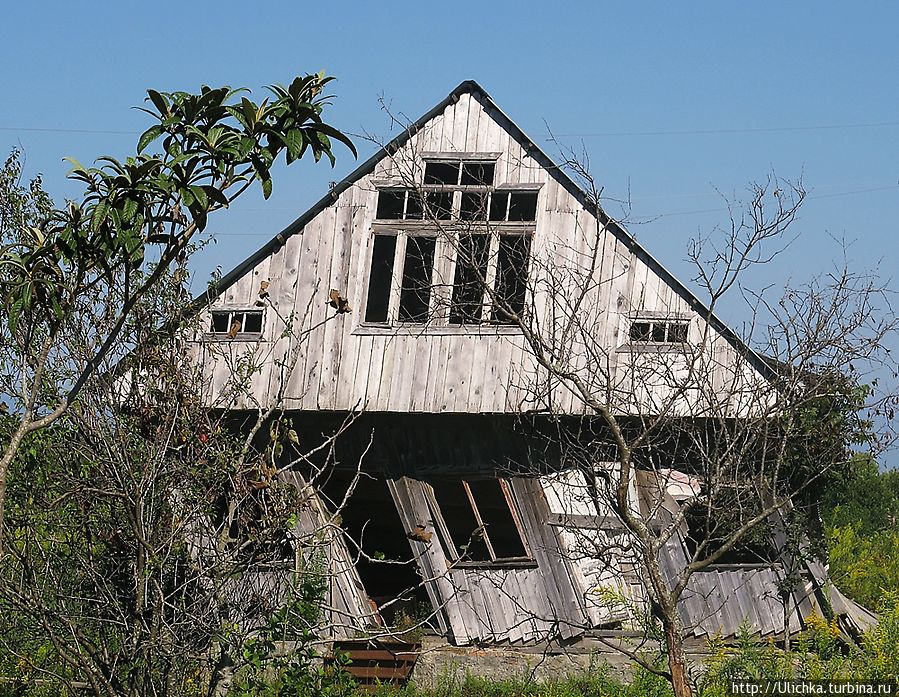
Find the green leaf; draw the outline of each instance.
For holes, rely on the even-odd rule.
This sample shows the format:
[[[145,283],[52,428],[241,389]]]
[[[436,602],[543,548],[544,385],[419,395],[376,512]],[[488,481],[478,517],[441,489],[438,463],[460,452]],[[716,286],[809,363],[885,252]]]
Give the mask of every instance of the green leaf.
[[[264,197],[266,200],[270,198],[272,191],[273,186],[271,177],[268,177],[264,179],[263,178],[261,184]]]
[[[107,200],[102,200],[97,203],[92,212],[91,221],[91,228],[95,233],[105,221],[109,211],[109,204]]]
[[[138,202],[132,198],[126,198],[122,211],[123,215],[123,219],[125,222],[129,222],[133,219],[138,207]]]
[[[138,153],[142,153],[147,146],[163,134],[165,131],[162,125],[158,124],[151,127],[141,135],[138,144]]]
[[[301,151],[304,141],[304,137],[302,131],[299,129],[290,129],[285,136],[285,141],[288,152],[288,161],[296,160]]]
[[[170,113],[169,105],[167,100],[163,95],[156,91],[149,88],[147,91],[149,98],[162,116],[168,116]]]

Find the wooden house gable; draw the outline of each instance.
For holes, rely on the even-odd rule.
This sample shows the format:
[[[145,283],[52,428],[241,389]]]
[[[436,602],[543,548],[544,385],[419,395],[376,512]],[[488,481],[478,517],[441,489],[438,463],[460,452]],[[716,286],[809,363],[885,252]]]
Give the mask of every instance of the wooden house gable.
[[[737,382],[757,382],[765,366],[681,284],[597,207],[473,82],[466,82],[342,182],[311,209],[223,279],[214,292],[196,299],[201,312],[198,348],[210,381],[210,401],[218,407],[243,408],[280,401],[286,409],[451,413],[496,413],[548,406],[561,412],[584,410],[568,391],[547,394],[551,404],[533,405],[534,383],[542,379],[521,330],[495,307],[493,292],[529,316],[546,333],[560,332],[558,299],[588,289],[576,319],[582,337],[570,345],[571,362],[589,384],[613,384],[622,396],[621,409],[645,409],[666,392],[657,386],[683,369],[685,348],[703,342],[709,381],[732,393]],[[481,272],[490,291],[466,297],[462,250],[471,258],[484,258]],[[224,399],[223,387],[240,374],[251,388],[241,397]],[[603,365],[577,341],[602,347]],[[653,378],[633,369],[645,363]]]

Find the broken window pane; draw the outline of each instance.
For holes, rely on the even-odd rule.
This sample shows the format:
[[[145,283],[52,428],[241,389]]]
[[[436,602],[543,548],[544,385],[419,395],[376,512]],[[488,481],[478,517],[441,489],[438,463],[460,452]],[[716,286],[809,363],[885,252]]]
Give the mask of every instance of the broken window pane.
[[[461,235],[459,239],[458,250],[449,322],[456,324],[476,323],[481,321],[483,304],[484,284],[486,278],[489,252],[489,237],[484,233],[474,235]]]
[[[262,329],[262,311],[248,311],[243,313],[244,317],[242,331],[246,333],[261,333]]]
[[[664,342],[666,338],[666,324],[662,322],[655,322],[652,324],[651,341],[654,342]]]
[[[687,334],[688,324],[681,322],[673,322],[668,325],[668,333],[667,338],[668,342],[677,343],[685,343],[687,340]]]
[[[487,197],[486,193],[478,192],[463,192],[461,196],[460,219],[465,220],[486,220],[487,216]]]
[[[537,201],[537,191],[531,191],[529,192],[511,192],[510,199],[509,210],[507,220],[516,222],[523,221],[533,221],[536,219]]]
[[[512,312],[521,317],[524,310],[530,241],[530,237],[526,235],[500,235],[495,290],[497,300],[494,306],[492,319],[493,323],[508,324],[514,321],[504,308],[508,307]]]
[[[701,505],[694,506],[687,511],[685,518],[687,528],[684,543],[690,557],[694,557],[701,546],[704,545],[699,553],[699,558],[705,559],[721,548],[741,525],[755,513],[755,509],[747,510],[745,501],[740,501],[739,491],[726,489],[717,495],[711,506]],[[777,561],[778,555],[773,543],[773,533],[767,524],[762,523],[740,537],[738,541],[715,562],[715,564],[765,564]]]
[[[650,340],[652,334],[651,330],[652,326],[650,322],[636,321],[632,323],[629,336],[631,341],[645,342]]]
[[[486,529],[486,535],[492,548],[496,559],[522,558],[528,556],[522,537],[501,484],[500,480],[476,480],[467,482],[482,522]]]
[[[451,538],[452,543],[460,558],[469,561],[490,561],[490,556],[485,542],[484,531],[477,519],[462,480],[443,482],[432,482],[432,489],[443,520]]]
[[[376,217],[383,220],[399,220],[403,219],[406,191],[402,190],[381,190],[378,194],[378,199]]]
[[[506,220],[509,198],[509,192],[494,192],[491,196],[489,216],[489,220],[501,222]]]
[[[410,236],[407,240],[400,299],[399,316],[400,321],[407,322],[421,323],[427,322],[431,288],[431,276],[433,267],[436,237]]]
[[[463,162],[461,173],[461,185],[487,186],[492,185],[494,180],[495,164],[482,162]]]
[[[425,166],[424,184],[458,185],[460,162],[427,162]]]
[[[420,193],[416,191],[409,191],[407,197],[405,219],[410,220],[422,220],[424,212],[420,195]]]
[[[396,237],[387,235],[376,235],[374,239],[365,318],[365,322],[386,322],[388,318],[388,311],[396,243]]]
[[[441,191],[437,192],[427,192],[426,199],[429,211],[429,217],[439,220],[447,220],[451,218],[452,212],[452,201],[453,195],[451,191]]]
[[[231,319],[230,317],[231,313],[227,311],[212,311],[211,331],[214,333],[226,333],[229,331]]]

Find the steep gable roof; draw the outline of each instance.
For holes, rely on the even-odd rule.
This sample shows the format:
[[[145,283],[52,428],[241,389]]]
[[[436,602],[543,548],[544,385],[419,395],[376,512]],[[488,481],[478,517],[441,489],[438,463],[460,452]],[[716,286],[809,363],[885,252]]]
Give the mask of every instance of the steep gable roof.
[[[717,331],[723,336],[739,355],[745,357],[756,370],[770,379],[775,374],[770,365],[750,348],[693,293],[644,248],[617,222],[600,207],[591,201],[585,191],[561,168],[500,108],[483,88],[475,80],[466,80],[461,83],[442,100],[375,153],[335,186],[311,207],[262,246],[221,278],[217,284],[195,297],[189,306],[188,313],[194,313],[214,300],[263,260],[283,247],[289,237],[301,232],[308,223],[338,199],[340,195],[361,179],[374,171],[378,163],[403,147],[411,137],[463,95],[468,94],[479,101],[482,106],[540,166],[544,168],[578,203],[597,217],[600,223],[643,263],[656,274]]]

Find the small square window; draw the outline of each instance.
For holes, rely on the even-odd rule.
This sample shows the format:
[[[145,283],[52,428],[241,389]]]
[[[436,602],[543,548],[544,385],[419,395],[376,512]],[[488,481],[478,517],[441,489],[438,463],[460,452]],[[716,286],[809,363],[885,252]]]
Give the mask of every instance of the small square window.
[[[666,330],[667,324],[663,322],[654,322],[652,324],[651,341],[659,343],[665,342],[666,338]]]
[[[652,332],[652,327],[651,323],[642,321],[636,321],[632,323],[630,330],[630,341],[647,342],[651,340]]]
[[[463,192],[461,198],[460,219],[469,221],[480,220],[486,220],[487,216],[487,194],[480,192]]]
[[[217,335],[223,335],[233,339],[239,335],[257,335],[262,332],[263,310],[213,310],[211,314],[210,333]]]
[[[471,186],[489,186],[493,184],[495,171],[495,164],[483,162],[462,162],[461,173],[461,184]]]
[[[428,209],[428,217],[439,220],[449,220],[452,216],[452,203],[453,195],[452,191],[435,191],[426,193],[426,202]]]
[[[677,322],[668,324],[668,332],[667,341],[673,343],[686,343],[688,332],[688,324],[686,323]]]
[[[458,184],[459,178],[460,162],[438,162],[426,162],[424,178],[424,184],[448,185],[453,186]]]
[[[511,222],[528,221],[533,221],[536,219],[537,203],[537,191],[529,192],[512,192],[510,195],[510,200],[508,216],[507,220]]]
[[[402,220],[404,215],[404,210],[406,194],[406,190],[381,190],[378,194],[378,199],[376,217],[382,220]]]

